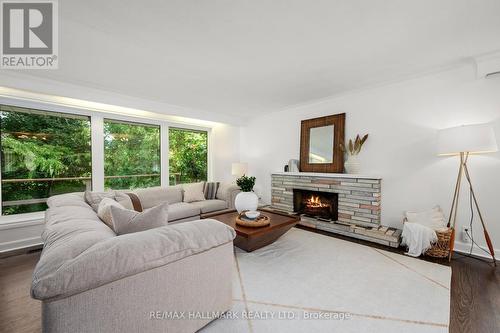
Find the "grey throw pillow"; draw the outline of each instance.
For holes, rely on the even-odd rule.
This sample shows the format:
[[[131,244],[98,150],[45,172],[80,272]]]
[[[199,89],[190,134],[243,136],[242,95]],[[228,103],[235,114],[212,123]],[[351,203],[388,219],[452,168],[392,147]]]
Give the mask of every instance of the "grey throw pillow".
[[[204,187],[204,191],[205,199],[210,200],[216,199],[217,190],[218,190],[220,183],[218,182],[206,182]]]
[[[128,209],[133,209],[132,201],[128,195],[124,193],[116,191],[98,192],[89,191],[85,191],[84,196],[86,203],[90,205],[95,212],[98,212],[98,208],[101,201],[105,198],[113,199],[118,202],[124,207]]]
[[[117,235],[137,232],[159,227],[164,226],[168,224],[168,203],[163,203],[159,205],[145,210],[141,212],[126,209],[115,206],[109,206],[113,228],[113,229]]]
[[[104,198],[99,204],[97,213],[99,218],[109,227],[113,229],[112,217],[111,214],[110,207],[112,206],[116,206],[123,209],[124,207],[119,203],[113,199],[108,198]]]
[[[111,192],[99,192],[85,191],[84,196],[86,203],[90,205],[95,212],[97,212],[100,203],[104,198],[115,199],[115,193],[110,191]]]

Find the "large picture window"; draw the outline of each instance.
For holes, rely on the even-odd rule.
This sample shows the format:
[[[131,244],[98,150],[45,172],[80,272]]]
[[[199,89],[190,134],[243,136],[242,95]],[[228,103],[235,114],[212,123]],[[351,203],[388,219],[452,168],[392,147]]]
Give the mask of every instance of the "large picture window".
[[[97,116],[95,126],[91,126],[92,116],[41,110],[0,104],[1,216],[44,211],[47,207],[46,202],[49,197],[60,194],[92,190],[93,184],[100,189],[130,189],[160,186],[162,182],[160,125],[101,118]],[[208,132],[202,130],[168,127],[168,153],[169,165],[168,176],[170,185],[202,181],[207,180],[208,168]],[[99,125],[103,120],[103,131]],[[94,157],[96,164],[91,164]],[[97,145],[92,148],[92,142]]]
[[[113,120],[104,120],[104,153],[105,175],[105,189],[129,189],[156,186],[160,186],[160,126],[117,121]]]
[[[176,184],[202,181],[207,181],[208,159],[208,133],[205,131],[201,131],[177,128],[169,128],[169,182],[171,186]]]
[[[83,191],[91,188],[91,146],[90,117],[71,115],[10,106],[0,105],[1,137],[0,141],[1,151],[1,171],[2,215],[6,215],[42,211],[47,208],[46,203],[47,198],[53,195],[71,192]]]

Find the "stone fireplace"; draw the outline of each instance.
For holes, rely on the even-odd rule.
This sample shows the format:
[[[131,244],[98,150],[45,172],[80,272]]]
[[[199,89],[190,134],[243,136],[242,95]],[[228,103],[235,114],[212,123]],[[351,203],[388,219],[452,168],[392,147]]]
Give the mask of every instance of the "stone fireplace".
[[[349,236],[395,247],[399,246],[401,230],[381,225],[381,178],[374,176],[332,173],[292,172],[276,172],[271,175],[271,208],[293,214],[299,214],[301,218],[300,224],[309,227]]]
[[[337,221],[338,217],[338,194],[336,193],[298,189],[293,189],[294,211],[298,214],[304,214],[304,215],[328,221]]]
[[[298,210],[299,206],[295,200],[297,195],[300,191],[319,196],[329,202],[328,194],[332,194],[331,197],[335,197],[337,202],[331,205],[337,210],[337,216],[333,216],[332,221],[342,222],[356,225],[369,226],[380,226],[381,179],[376,177],[333,173],[284,172],[272,173],[272,203],[272,207],[292,213],[304,213]],[[310,216],[314,214],[305,214]]]

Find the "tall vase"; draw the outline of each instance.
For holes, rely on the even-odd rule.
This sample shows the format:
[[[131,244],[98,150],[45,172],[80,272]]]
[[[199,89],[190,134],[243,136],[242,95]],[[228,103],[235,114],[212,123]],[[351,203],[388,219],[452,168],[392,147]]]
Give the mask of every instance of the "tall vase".
[[[258,204],[258,196],[253,192],[241,192],[239,193],[238,193],[235,199],[235,207],[239,214],[240,213],[245,210],[253,210],[251,211],[257,210]]]
[[[358,161],[358,157],[357,155],[353,155],[347,154],[347,159],[344,164],[345,169],[348,174],[358,174],[360,171],[360,164]]]

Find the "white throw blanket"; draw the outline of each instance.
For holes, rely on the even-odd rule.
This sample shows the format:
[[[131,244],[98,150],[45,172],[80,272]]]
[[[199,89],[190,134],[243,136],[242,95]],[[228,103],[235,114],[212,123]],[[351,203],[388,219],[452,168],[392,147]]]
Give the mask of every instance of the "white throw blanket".
[[[415,257],[417,257],[424,253],[431,247],[432,243],[437,242],[437,237],[436,233],[433,229],[423,225],[415,223],[406,222],[404,225],[402,235],[402,244],[408,246],[408,252],[405,254]]]

